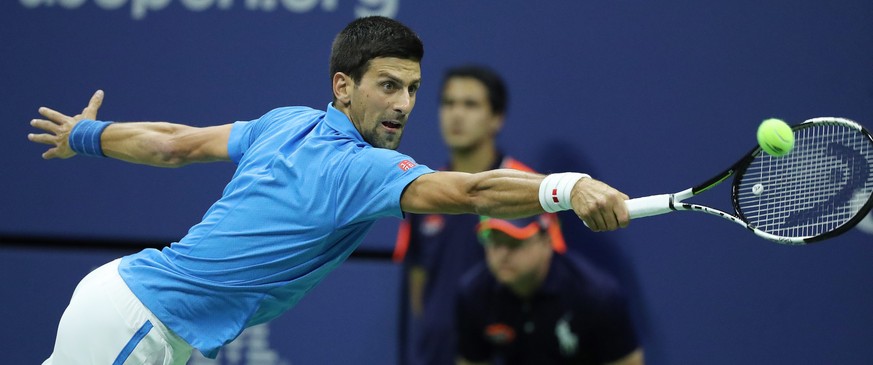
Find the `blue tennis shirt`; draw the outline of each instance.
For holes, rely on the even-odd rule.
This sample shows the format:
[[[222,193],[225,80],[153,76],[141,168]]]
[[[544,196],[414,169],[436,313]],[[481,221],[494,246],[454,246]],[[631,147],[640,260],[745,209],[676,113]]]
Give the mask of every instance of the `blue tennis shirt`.
[[[286,107],[273,110],[256,120],[234,123],[228,143],[229,156],[239,166],[219,200],[211,206],[200,223],[191,228],[186,236],[162,250],[148,249],[123,258],[119,268],[121,276],[136,296],[169,328],[206,356],[214,359],[221,346],[235,339],[244,328],[271,320],[292,307],[326,275],[346,259],[359,244],[378,218],[389,216],[403,218],[399,200],[405,187],[419,176],[433,172],[429,167],[416,164],[412,158],[392,150],[373,147],[365,142],[350,120],[331,105],[326,112],[305,107]]]

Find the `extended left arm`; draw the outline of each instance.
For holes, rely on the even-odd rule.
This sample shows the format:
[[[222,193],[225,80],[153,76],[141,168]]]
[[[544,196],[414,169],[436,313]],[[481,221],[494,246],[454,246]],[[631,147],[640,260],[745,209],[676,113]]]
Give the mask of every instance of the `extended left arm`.
[[[71,135],[75,135],[74,128],[85,120],[93,121],[103,100],[103,91],[97,91],[91,98],[87,107],[79,114],[72,117],[45,107],[40,108],[39,113],[46,119],[33,119],[31,125],[46,132],[41,134],[29,134],[28,138],[34,142],[52,146],[41,156],[46,159],[60,158],[65,159],[76,155],[73,144],[88,145],[86,149],[95,155],[102,155],[133,163],[162,167],[177,167],[196,162],[229,161],[227,146],[232,124],[207,127],[194,127],[175,123],[155,122],[115,123],[88,134],[82,133],[71,141]],[[103,123],[87,122],[82,125],[83,130]],[[80,138],[85,135],[92,138]]]

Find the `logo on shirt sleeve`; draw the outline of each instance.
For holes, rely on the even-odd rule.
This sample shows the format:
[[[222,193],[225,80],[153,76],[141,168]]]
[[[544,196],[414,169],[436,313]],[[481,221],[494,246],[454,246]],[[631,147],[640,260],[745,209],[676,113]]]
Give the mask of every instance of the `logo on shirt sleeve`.
[[[404,160],[397,164],[397,166],[404,172],[409,170],[416,166],[416,163],[409,160]]]

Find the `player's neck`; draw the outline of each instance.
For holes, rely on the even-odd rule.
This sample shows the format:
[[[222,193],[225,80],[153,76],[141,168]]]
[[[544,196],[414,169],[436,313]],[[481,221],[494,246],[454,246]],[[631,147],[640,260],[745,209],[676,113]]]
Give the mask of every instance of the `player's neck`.
[[[490,141],[467,149],[455,149],[451,151],[451,170],[456,171],[472,173],[476,173],[488,170],[495,164],[498,154],[494,141]]]

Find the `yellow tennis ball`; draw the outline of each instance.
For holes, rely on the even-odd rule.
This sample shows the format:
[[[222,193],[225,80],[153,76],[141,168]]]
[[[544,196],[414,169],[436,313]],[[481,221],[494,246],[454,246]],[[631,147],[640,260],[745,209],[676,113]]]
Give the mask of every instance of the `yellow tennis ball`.
[[[780,119],[771,118],[763,121],[758,128],[757,133],[757,139],[760,146],[764,151],[773,156],[783,156],[789,153],[794,148],[794,135],[790,126]]]

